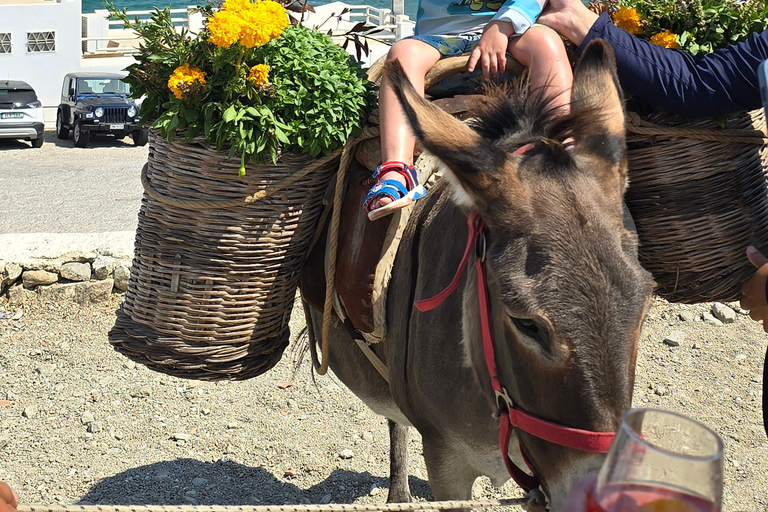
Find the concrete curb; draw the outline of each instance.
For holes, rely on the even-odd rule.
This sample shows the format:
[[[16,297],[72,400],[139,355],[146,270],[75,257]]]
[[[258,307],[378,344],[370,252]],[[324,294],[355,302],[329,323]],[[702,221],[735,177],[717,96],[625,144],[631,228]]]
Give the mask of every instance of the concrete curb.
[[[33,233],[0,235],[0,294],[6,295],[10,304],[20,304],[36,296],[49,300],[73,300],[82,304],[103,301],[114,291],[125,291],[130,273],[135,231],[98,233]]]

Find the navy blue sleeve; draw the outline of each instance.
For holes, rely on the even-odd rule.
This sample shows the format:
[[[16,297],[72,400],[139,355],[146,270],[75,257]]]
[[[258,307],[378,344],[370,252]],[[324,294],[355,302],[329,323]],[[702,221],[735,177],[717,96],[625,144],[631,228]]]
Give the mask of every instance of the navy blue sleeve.
[[[625,91],[635,97],[671,112],[686,116],[709,117],[758,108],[762,106],[756,70],[761,61],[768,59],[768,30],[753,34],[747,41],[704,55],[694,56],[684,51],[666,49],[640,39],[617,27],[612,23],[608,14],[604,12],[597,20],[577,50],[579,54],[593,38],[601,38],[610,43],[615,51],[619,78]]]

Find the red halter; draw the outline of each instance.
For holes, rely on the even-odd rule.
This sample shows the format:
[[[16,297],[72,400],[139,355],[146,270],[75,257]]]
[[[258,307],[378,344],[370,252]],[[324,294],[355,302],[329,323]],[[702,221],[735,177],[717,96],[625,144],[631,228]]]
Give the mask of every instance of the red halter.
[[[512,429],[516,428],[544,440],[566,447],[594,453],[606,453],[615,435],[611,432],[594,432],[568,427],[536,417],[516,407],[507,391],[500,383],[497,370],[490,319],[490,311],[484,262],[485,254],[484,224],[478,211],[473,211],[468,215],[469,235],[465,251],[456,273],[448,287],[432,298],[415,301],[415,307],[422,312],[429,311],[437,307],[454,292],[467,265],[473,248],[480,239],[483,247],[478,247],[475,262],[478,285],[478,295],[484,355],[493,388],[499,405],[500,433],[499,441],[506,467],[512,477],[524,490],[529,491],[539,486],[538,477],[529,475],[513,463],[508,454],[508,450]],[[520,445],[520,450],[529,469],[533,471]]]

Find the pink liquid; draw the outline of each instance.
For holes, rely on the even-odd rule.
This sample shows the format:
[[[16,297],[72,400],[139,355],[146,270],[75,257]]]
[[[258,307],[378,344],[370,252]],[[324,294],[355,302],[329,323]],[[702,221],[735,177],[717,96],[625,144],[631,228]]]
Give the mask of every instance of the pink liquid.
[[[590,495],[586,512],[717,512],[721,509],[711,501],[698,496],[658,486],[633,484],[608,486],[602,493],[602,498],[599,503]]]

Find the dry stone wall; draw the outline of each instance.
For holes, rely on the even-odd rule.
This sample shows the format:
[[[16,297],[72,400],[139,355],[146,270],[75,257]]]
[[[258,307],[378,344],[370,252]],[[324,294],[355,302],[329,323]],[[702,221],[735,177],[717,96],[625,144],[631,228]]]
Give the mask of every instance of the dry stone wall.
[[[98,303],[105,300],[113,293],[124,292],[127,288],[132,257],[133,233],[106,234],[72,234],[0,235],[0,302],[4,301],[12,305],[18,305],[35,298],[53,301],[72,301],[82,304]]]
[[[92,259],[68,261],[58,267],[48,264],[36,266],[35,263],[22,265],[16,262],[0,262],[0,295],[5,296],[10,304],[20,304],[35,297],[55,301],[70,300],[82,304],[96,303],[106,300],[112,292],[122,292],[126,290],[130,273],[130,260],[100,255]]]

